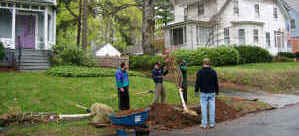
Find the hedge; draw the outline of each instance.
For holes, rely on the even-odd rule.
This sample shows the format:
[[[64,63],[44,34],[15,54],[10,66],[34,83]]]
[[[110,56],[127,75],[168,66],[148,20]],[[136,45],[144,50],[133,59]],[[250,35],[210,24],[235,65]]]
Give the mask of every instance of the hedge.
[[[298,60],[299,58],[299,52],[297,52],[293,54],[295,55]]]
[[[53,67],[48,70],[47,73],[49,75],[61,77],[114,77],[115,75],[116,69],[103,68],[95,67],[91,67],[73,66],[56,66],[58,67]],[[144,76],[143,74],[136,72],[128,71],[129,76]]]
[[[2,42],[0,42],[0,62],[3,58],[4,60],[5,54],[5,50],[4,46]]]
[[[218,47],[216,48],[199,48],[195,50],[187,50],[185,49],[181,50],[177,50],[173,52],[178,60],[182,59],[182,58],[186,60],[187,64],[188,65],[192,66],[196,66],[201,65],[204,58],[210,58],[211,61],[214,66],[234,65],[239,64],[240,56],[240,55],[236,49],[229,47]]]
[[[279,51],[278,56],[282,57],[293,58],[291,59],[296,58],[296,55],[292,53],[288,52],[280,52]]]
[[[163,63],[164,61],[162,57],[163,56],[154,56],[145,55],[141,56],[130,56],[129,59],[130,68],[133,69],[142,69],[147,70],[152,69],[155,63],[158,62],[159,62]]]
[[[271,62],[272,61],[272,57],[270,53],[266,50],[260,47],[252,46],[238,46],[233,48],[237,49],[240,55],[240,64],[255,63],[267,62]]]

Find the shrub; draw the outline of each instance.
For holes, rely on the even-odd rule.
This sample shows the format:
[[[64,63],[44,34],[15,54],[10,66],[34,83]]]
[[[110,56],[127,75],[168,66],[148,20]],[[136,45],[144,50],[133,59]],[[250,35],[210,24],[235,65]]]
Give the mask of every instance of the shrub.
[[[239,62],[240,56],[237,50],[233,48],[229,47],[219,47],[217,48],[199,48],[195,50],[184,50],[186,49],[181,50],[177,50],[173,52],[178,60],[182,58],[184,58],[189,66],[194,66],[201,65],[204,58],[210,58],[213,65],[215,66],[234,65],[238,64]]]
[[[240,64],[253,63],[270,62],[272,61],[272,57],[270,53],[266,50],[262,48],[254,46],[239,46],[234,48],[237,49],[240,55]]]
[[[4,46],[2,42],[0,42],[0,60],[3,60],[5,56],[5,50]]]
[[[85,66],[95,66],[95,63],[91,57],[92,56],[85,55],[82,49],[77,47],[78,46],[57,46],[57,45],[53,47],[53,54],[51,60],[52,64],[55,65],[68,65]]]
[[[293,54],[295,55],[298,60],[299,58],[299,52],[297,52]]]
[[[295,61],[291,58],[283,56],[275,56],[274,59],[275,62],[292,62]]]
[[[49,75],[63,77],[111,77],[115,76],[116,69],[103,68],[95,67],[88,67],[70,66],[56,66],[58,67],[53,67],[48,70],[47,73]],[[132,72],[130,71],[128,72],[129,76],[144,76],[143,74],[136,72]]]
[[[130,56],[129,60],[130,68],[133,69],[143,69],[147,70],[152,69],[154,65],[156,62],[160,62],[163,63],[164,61],[162,57],[163,56],[154,56],[145,55],[141,56]]]
[[[280,52],[279,51],[278,56],[283,57],[292,58],[296,58],[296,55],[292,53],[288,52]]]

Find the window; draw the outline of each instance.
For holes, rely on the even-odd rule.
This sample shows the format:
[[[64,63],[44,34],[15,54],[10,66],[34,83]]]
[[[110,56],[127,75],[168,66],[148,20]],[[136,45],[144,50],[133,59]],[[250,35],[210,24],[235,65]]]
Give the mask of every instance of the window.
[[[0,38],[11,38],[12,34],[12,29],[11,31],[12,25],[12,13],[7,9],[0,9]]]
[[[296,29],[296,23],[295,19],[292,19],[291,22],[291,29]]]
[[[234,12],[235,14],[239,14],[239,1],[238,0],[234,0]]]
[[[277,8],[274,8],[273,10],[273,14],[274,18],[278,18],[278,13]]]
[[[230,32],[228,27],[226,28],[224,28],[224,44],[229,45],[230,43]]]
[[[198,4],[198,15],[203,15],[204,13],[204,4],[202,3],[203,4]]]
[[[258,29],[254,29],[254,33],[253,38],[254,40],[254,44],[258,44],[259,40],[259,34]]]
[[[246,40],[245,29],[239,29],[239,44],[242,45],[246,45]]]
[[[255,4],[255,12],[257,16],[260,16],[260,9],[259,4]]]
[[[187,21],[188,17],[188,8],[185,8],[184,11],[184,20]]]
[[[172,46],[176,46],[184,44],[184,28],[176,28],[174,29],[173,29],[169,32],[171,32],[170,34],[171,40],[171,44]]]
[[[268,47],[271,47],[271,41],[270,36],[270,32],[266,32],[266,43]]]

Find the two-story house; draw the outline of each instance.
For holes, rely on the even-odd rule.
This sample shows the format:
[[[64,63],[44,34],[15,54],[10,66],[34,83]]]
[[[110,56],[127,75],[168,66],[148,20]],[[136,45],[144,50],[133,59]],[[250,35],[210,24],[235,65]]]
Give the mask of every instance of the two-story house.
[[[198,47],[205,47],[227,45],[244,45],[259,46],[268,50],[274,55],[280,52],[287,52],[288,50],[287,46],[288,28],[289,24],[286,23],[289,18],[287,11],[282,5],[281,0],[171,0],[174,6],[175,20],[167,25],[165,34],[164,35],[166,48],[185,48],[194,49]]]
[[[6,56],[5,60],[0,60],[0,65],[6,65],[10,66],[15,65],[18,69],[23,70],[43,70],[49,68],[49,51],[55,43],[56,39],[56,0],[0,0],[0,40],[4,45],[6,49]]]

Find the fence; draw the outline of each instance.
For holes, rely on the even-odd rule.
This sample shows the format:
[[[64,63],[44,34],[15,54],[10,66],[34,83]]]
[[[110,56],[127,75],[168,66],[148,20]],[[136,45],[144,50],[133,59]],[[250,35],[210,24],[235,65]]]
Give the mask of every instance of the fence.
[[[102,67],[118,68],[122,62],[124,62],[128,64],[129,64],[129,56],[115,57],[110,57],[106,56],[104,57],[96,57],[96,62],[97,66]]]
[[[14,50],[6,48],[5,49],[5,56],[3,60],[0,60],[0,66],[10,67],[15,65]]]

